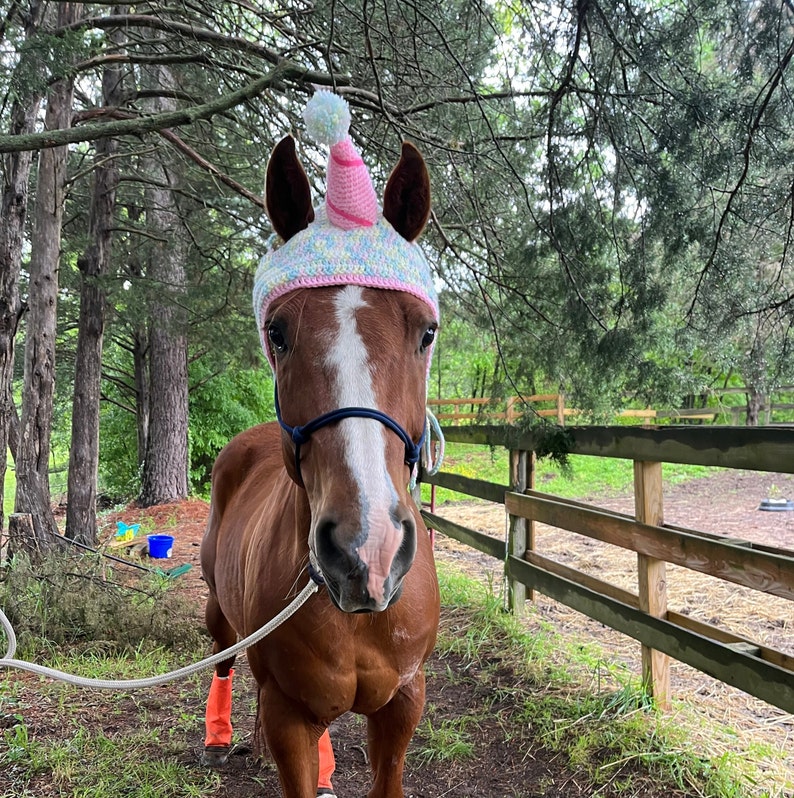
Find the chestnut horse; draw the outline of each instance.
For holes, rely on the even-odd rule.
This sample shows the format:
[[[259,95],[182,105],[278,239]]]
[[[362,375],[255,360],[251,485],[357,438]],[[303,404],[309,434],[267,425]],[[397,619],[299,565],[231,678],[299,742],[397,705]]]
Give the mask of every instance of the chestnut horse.
[[[246,652],[259,689],[259,726],[274,759],[285,798],[331,795],[328,724],[348,710],[368,717],[368,753],[374,779],[369,798],[401,798],[405,752],[423,711],[425,691],[424,663],[435,643],[439,612],[438,585],[429,535],[408,489],[411,465],[425,430],[426,369],[437,322],[426,302],[407,292],[348,284],[291,290],[270,304],[262,331],[275,373],[280,421],[254,427],[232,439],[214,465],[210,517],[201,552],[202,570],[210,590],[205,617],[217,653],[259,628],[283,609],[306,584],[312,569],[325,583],[290,619]],[[269,163],[265,197],[274,228],[287,243],[314,219],[308,181],[297,159],[291,137],[277,145]],[[406,144],[384,194],[383,215],[402,238],[413,242],[429,216],[429,184],[424,163],[416,148]],[[223,761],[231,744],[229,659],[217,666],[208,707],[207,759]]]

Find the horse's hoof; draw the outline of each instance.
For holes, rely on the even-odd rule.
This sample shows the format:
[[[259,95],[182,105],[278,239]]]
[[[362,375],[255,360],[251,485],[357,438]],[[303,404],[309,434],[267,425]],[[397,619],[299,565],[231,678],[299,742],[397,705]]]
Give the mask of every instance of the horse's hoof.
[[[204,748],[201,759],[201,763],[206,766],[214,768],[218,768],[224,766],[227,762],[232,750],[232,746],[225,746],[211,745]]]

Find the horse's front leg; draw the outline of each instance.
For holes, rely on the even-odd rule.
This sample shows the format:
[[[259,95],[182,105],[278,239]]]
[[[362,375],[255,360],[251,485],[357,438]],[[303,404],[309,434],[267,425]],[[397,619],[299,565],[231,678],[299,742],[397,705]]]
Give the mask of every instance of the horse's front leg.
[[[400,798],[404,796],[402,782],[405,758],[408,746],[421,717],[425,700],[425,675],[421,666],[414,679],[398,691],[389,703],[377,712],[368,717],[368,744],[374,782],[367,798]]]
[[[330,776],[333,771],[333,755],[325,727],[307,720],[303,710],[274,687],[270,686],[259,690],[259,721],[264,732],[267,745],[276,764],[284,798],[313,798],[317,797],[320,769],[320,753],[324,753],[323,771],[327,779],[327,794],[334,794],[330,785]],[[322,750],[318,752],[318,740],[324,735]]]
[[[232,726],[231,721],[233,665],[236,658],[232,657],[217,663],[206,705],[205,726],[206,731],[205,744],[202,761],[212,767],[218,767],[226,763],[232,747]],[[214,654],[224,650],[235,644],[237,635],[222,612],[216,597],[212,593],[208,600],[205,613],[206,625],[214,640],[213,649]]]

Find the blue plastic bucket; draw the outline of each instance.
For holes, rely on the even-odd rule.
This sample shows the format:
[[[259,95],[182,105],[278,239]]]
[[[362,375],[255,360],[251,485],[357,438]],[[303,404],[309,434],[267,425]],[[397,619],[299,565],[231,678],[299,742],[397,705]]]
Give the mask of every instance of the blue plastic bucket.
[[[149,556],[153,558],[171,558],[174,536],[157,534],[147,536],[149,553]]]

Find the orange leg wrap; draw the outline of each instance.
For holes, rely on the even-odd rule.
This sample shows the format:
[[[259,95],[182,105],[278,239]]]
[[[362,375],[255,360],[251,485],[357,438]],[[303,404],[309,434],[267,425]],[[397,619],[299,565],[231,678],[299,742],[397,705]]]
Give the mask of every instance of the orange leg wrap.
[[[332,789],[331,777],[335,770],[335,759],[329,733],[327,728],[318,741],[319,765],[319,770],[318,789],[326,788]]]
[[[232,668],[227,679],[220,679],[215,672],[207,701],[205,720],[206,733],[205,746],[230,746],[232,739],[231,711],[232,695],[232,679],[234,671]]]

